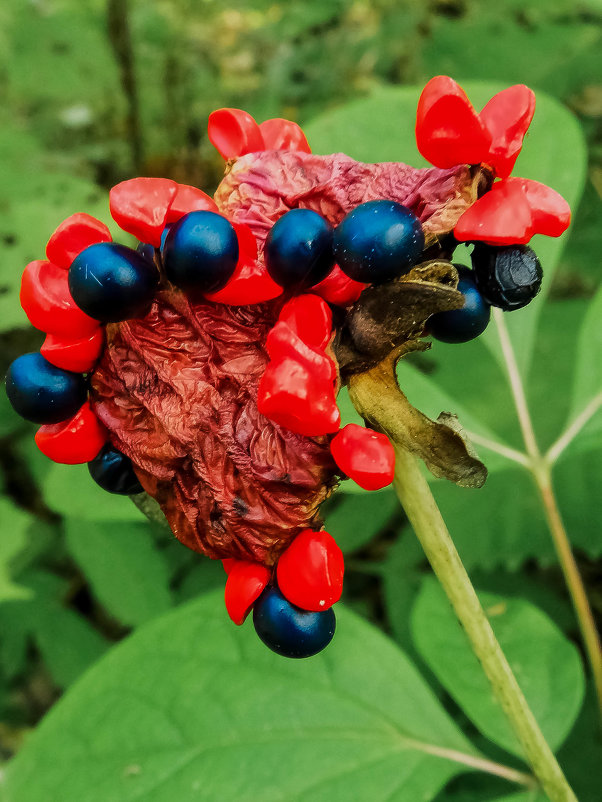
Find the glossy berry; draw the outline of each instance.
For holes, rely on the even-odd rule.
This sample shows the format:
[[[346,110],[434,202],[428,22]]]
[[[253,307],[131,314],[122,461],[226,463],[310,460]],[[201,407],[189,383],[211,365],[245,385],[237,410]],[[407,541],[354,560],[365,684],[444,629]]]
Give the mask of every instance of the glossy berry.
[[[6,390],[8,398],[16,412],[29,421],[47,424],[61,422],[73,416],[86,400],[87,386],[84,378],[80,375],[66,371],[54,366],[38,353],[28,353],[17,358],[11,365],[6,376]]]
[[[227,569],[228,577],[225,588],[224,597],[226,609],[232,621],[239,626],[243,624],[254,603],[269,582],[271,572],[265,565],[255,562],[243,560],[234,560]]]
[[[157,269],[135,250],[116,243],[100,243],[91,246],[78,255],[69,269],[69,288],[76,304],[88,315],[103,322],[116,322],[144,316],[153,300],[157,288],[159,277]]]
[[[279,315],[278,321],[283,322],[299,337],[302,342],[314,349],[322,350],[326,348],[332,336],[332,313],[327,303],[319,296],[310,293],[296,296],[289,300],[282,308]]]
[[[148,243],[143,242],[139,242],[136,251],[148,261],[154,264],[155,251],[155,247]]]
[[[431,316],[427,324],[429,332],[437,339],[449,343],[459,343],[468,341],[475,338],[483,332],[487,326],[490,318],[490,307],[477,288],[473,271],[466,267],[459,265],[455,265],[459,275],[459,280],[457,288],[464,296],[464,304],[462,308],[438,313]]]
[[[123,230],[134,235],[139,240],[159,248],[161,235],[169,213],[170,208],[178,193],[178,183],[169,179],[154,177],[137,177],[119,183],[109,191],[109,204],[112,217]]]
[[[80,338],[69,338],[47,333],[46,339],[40,349],[41,354],[51,363],[57,367],[76,373],[86,373],[91,371],[102,353],[104,345],[104,328],[99,326],[93,334]]]
[[[334,250],[335,260],[345,274],[356,281],[373,284],[383,283],[407,273],[418,260],[424,247],[424,236],[420,222],[411,210],[396,202],[384,200],[376,200],[360,204],[343,219],[335,231],[334,240]]]
[[[340,430],[331,441],[330,446],[332,455],[338,467],[351,479],[364,489],[372,491],[380,489],[392,483],[394,478],[395,458],[395,453],[391,443],[385,434],[367,429],[356,424],[350,423]]]
[[[313,656],[326,647],[334,635],[336,620],[334,612],[330,609],[319,612],[310,612],[299,609],[286,600],[279,590],[271,586],[266,588],[255,603],[253,610],[253,620],[256,631],[261,640],[273,651],[283,656],[294,658],[301,658]]]
[[[278,219],[268,234],[265,247],[265,262],[268,272],[274,281],[282,287],[299,289],[311,287],[323,280],[333,267],[334,261],[332,252],[333,230],[329,223],[318,213],[308,209],[293,209]]]
[[[163,260],[167,278],[174,284],[187,292],[199,294],[218,291],[226,285],[236,269],[239,256],[239,245],[235,230],[229,221],[222,216],[210,211],[200,210],[188,214],[172,225],[162,247]]]
[[[109,229],[100,221],[86,213],[76,213],[64,220],[57,228],[49,239],[46,249],[46,254],[49,261],[62,268],[68,269],[78,254],[91,245],[100,242],[110,242],[112,238]]]
[[[44,455],[53,461],[62,464],[81,464],[86,463],[94,459],[103,447],[107,439],[107,432],[90,406],[87,400],[73,417],[60,423],[42,425],[35,434],[35,443]]]
[[[35,260],[27,265],[22,276],[20,296],[21,305],[32,325],[44,332],[67,338],[79,338],[91,335],[99,329],[99,322],[86,314],[82,310],[75,302],[69,289],[69,275],[67,270],[47,261]]]
[[[131,461],[127,456],[108,443],[88,465],[89,472],[94,481],[103,489],[113,494],[128,495],[139,493],[144,491],[133,469]]]
[[[425,87],[418,102],[416,122],[416,140],[419,152],[432,164],[441,168],[449,168],[459,164],[477,164],[485,160],[489,152],[492,136],[485,124],[473,107],[465,93],[455,81],[447,76],[440,75],[431,79]]]
[[[329,608],[340,599],[343,587],[344,567],[344,560],[342,552],[332,536],[326,532],[307,529],[300,533],[280,556],[277,566],[277,577],[280,590],[287,600],[304,610],[321,611]]]
[[[535,253],[530,247],[523,245],[514,245],[506,247],[495,247],[479,244],[473,249],[472,260],[476,284],[481,294],[489,304],[507,311],[519,309],[529,303],[538,293],[541,287],[543,272],[539,261]]]

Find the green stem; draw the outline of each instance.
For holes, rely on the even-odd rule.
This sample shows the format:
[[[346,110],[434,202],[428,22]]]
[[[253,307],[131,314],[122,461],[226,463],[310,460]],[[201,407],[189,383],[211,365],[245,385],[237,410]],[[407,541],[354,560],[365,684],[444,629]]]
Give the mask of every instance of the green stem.
[[[554,461],[580,429],[598,409],[601,401],[600,395],[595,398],[544,458],[540,452],[527,402],[522,379],[503,313],[498,309],[494,309],[493,313],[507,370],[515,406],[528,458],[528,466],[534,476],[542,502],[547,523],[573,605],[592,672],[600,710],[602,713],[602,649],[594,618],[587,596],[558,507],[552,481],[551,469]]]
[[[446,593],[501,706],[522,746],[535,775],[552,802],[578,802],[543,735],[529,707],[493,632],[455,547],[428,485],[415,458],[403,448],[396,448],[395,490],[433,569]]]
[[[586,653],[590,663],[600,711],[602,712],[602,647],[591,607],[588,600],[585,589],[558,506],[552,482],[551,470],[545,465],[533,472],[543,504],[545,516],[563,574],[569,591],[580,628]]]
[[[416,459],[406,448],[399,424],[399,407],[396,403],[396,395],[401,397],[394,375],[394,362],[389,361],[368,372],[351,377],[349,384],[350,397],[358,412],[368,421],[389,436],[396,449],[395,490],[434,571],[445,591],[500,704],[524,750],[525,755],[535,775],[552,802],[578,802],[543,735],[531,711],[493,632],[455,547],[426,480],[422,474]]]

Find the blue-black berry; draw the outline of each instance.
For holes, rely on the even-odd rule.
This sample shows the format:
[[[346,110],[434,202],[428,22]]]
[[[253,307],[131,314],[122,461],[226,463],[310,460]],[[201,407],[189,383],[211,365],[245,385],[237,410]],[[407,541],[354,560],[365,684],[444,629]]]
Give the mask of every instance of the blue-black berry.
[[[278,589],[269,585],[255,603],[253,610],[253,620],[256,631],[261,640],[273,651],[283,656],[294,658],[302,658],[314,655],[326,647],[333,637],[336,624],[335,614],[331,608],[325,611],[315,612],[304,611],[288,602]]]
[[[104,242],[91,245],[78,255],[69,269],[69,288],[75,302],[89,316],[103,322],[116,322],[143,316],[147,312],[156,292],[159,276],[157,268],[138,252],[121,244]]]
[[[143,242],[139,242],[136,251],[148,261],[154,263],[155,254],[155,250],[154,246],[148,243]]]
[[[384,283],[408,272],[419,259],[424,247],[424,236],[420,222],[411,210],[396,202],[383,200],[362,203],[345,216],[334,232],[334,252],[335,260],[343,272],[356,281],[373,284]]]
[[[513,245],[502,247],[496,247],[478,243],[474,248],[472,258],[476,284],[479,290],[488,303],[507,311],[512,311],[524,307],[537,295],[541,287],[543,274],[541,265],[534,251],[528,245]]]
[[[87,397],[87,384],[82,375],[66,371],[51,364],[38,352],[21,355],[11,364],[6,376],[6,391],[10,402],[17,413],[29,421],[45,424],[57,423],[69,419],[80,409]]]
[[[476,287],[474,274],[471,269],[461,265],[455,265],[459,275],[458,290],[464,297],[464,306],[458,309],[436,313],[429,318],[427,325],[428,331],[438,340],[450,343],[459,343],[468,341],[480,335],[488,325],[490,317],[490,307]]]
[[[229,221],[219,214],[204,210],[190,212],[171,226],[162,246],[163,262],[167,279],[191,295],[216,292],[226,285],[234,272],[239,258],[239,246],[235,230]]]
[[[307,209],[293,209],[278,219],[268,234],[265,246],[265,262],[267,270],[272,279],[282,287],[299,289],[308,288],[320,282],[330,272],[334,265],[332,249],[333,230],[329,223],[317,212]]]
[[[131,461],[127,456],[110,445],[106,445],[92,461],[87,464],[91,476],[98,485],[110,493],[125,495],[140,493],[143,489],[133,469]]]

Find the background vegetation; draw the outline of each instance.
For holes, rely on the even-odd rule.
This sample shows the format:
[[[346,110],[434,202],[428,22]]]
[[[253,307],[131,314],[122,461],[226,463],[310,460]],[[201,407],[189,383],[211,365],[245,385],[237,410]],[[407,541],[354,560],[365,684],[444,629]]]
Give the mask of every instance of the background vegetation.
[[[148,525],[129,501],[97,490],[84,467],[54,466],[35,451],[32,427],[15,416],[0,392],[0,750],[7,761],[39,730],[7,771],[10,802],[257,799],[436,800],[440,802],[526,802],[540,797],[494,776],[433,755],[433,748],[450,749],[524,771],[518,750],[391,494],[339,493],[326,512],[327,527],[347,552],[346,596],[335,641],[324,657],[296,664],[277,658],[256,644],[250,621],[240,632],[229,624],[220,597],[224,571]],[[283,115],[306,125],[315,152],[342,150],[364,160],[397,159],[419,164],[412,140],[416,92],[397,87],[422,84],[435,73],[451,74],[482,104],[496,88],[474,82],[525,83],[542,93],[528,144],[514,173],[542,179],[579,204],[566,242],[539,245],[546,275],[545,296],[512,319],[512,332],[540,447],[545,451],[602,387],[602,295],[599,290],[602,211],[602,6],[598,0],[507,0],[497,3],[462,0],[231,2],[180,0],[5,0],[0,9],[0,369],[42,342],[19,308],[18,289],[24,264],[42,254],[48,235],[66,215],[85,210],[108,222],[107,190],[113,183],[136,174],[164,175],[214,191],[223,166],[206,139],[206,117],[216,106],[242,106],[259,119]],[[492,473],[483,491],[467,491],[437,481],[433,488],[461,553],[527,695],[582,802],[599,800],[600,730],[578,631],[536,487],[524,466],[482,449]],[[401,380],[412,401],[429,415],[455,410],[466,428],[519,450],[523,445],[494,330],[477,342],[455,347],[440,345],[402,369]],[[598,412],[559,458],[554,474],[557,497],[596,616],[602,616],[602,520],[598,490],[602,481],[602,413]],[[40,729],[38,721],[89,667],[93,668],[59,704]],[[148,622],[119,648],[113,644]]]

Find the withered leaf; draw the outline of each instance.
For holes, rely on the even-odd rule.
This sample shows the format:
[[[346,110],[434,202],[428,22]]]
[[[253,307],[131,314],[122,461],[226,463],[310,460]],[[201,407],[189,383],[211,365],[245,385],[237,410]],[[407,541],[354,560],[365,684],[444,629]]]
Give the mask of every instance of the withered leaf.
[[[417,266],[401,278],[383,285],[367,288],[347,315],[346,320],[335,347],[342,375],[346,375],[365,370],[381,361],[394,349],[409,341],[416,341],[422,336],[426,322],[433,313],[460,308],[464,302],[463,296],[456,290],[458,275],[454,266],[448,261],[433,260]]]
[[[357,410],[371,426],[385,433],[395,445],[401,446],[411,453],[423,460],[434,476],[450,480],[463,487],[481,487],[486,480],[487,470],[464,440],[460,432],[441,421],[450,419],[440,416],[439,421],[433,421],[412,406],[399,387],[395,375],[395,366],[399,357],[411,350],[417,350],[415,343],[407,343],[370,370],[349,377],[349,395]]]

